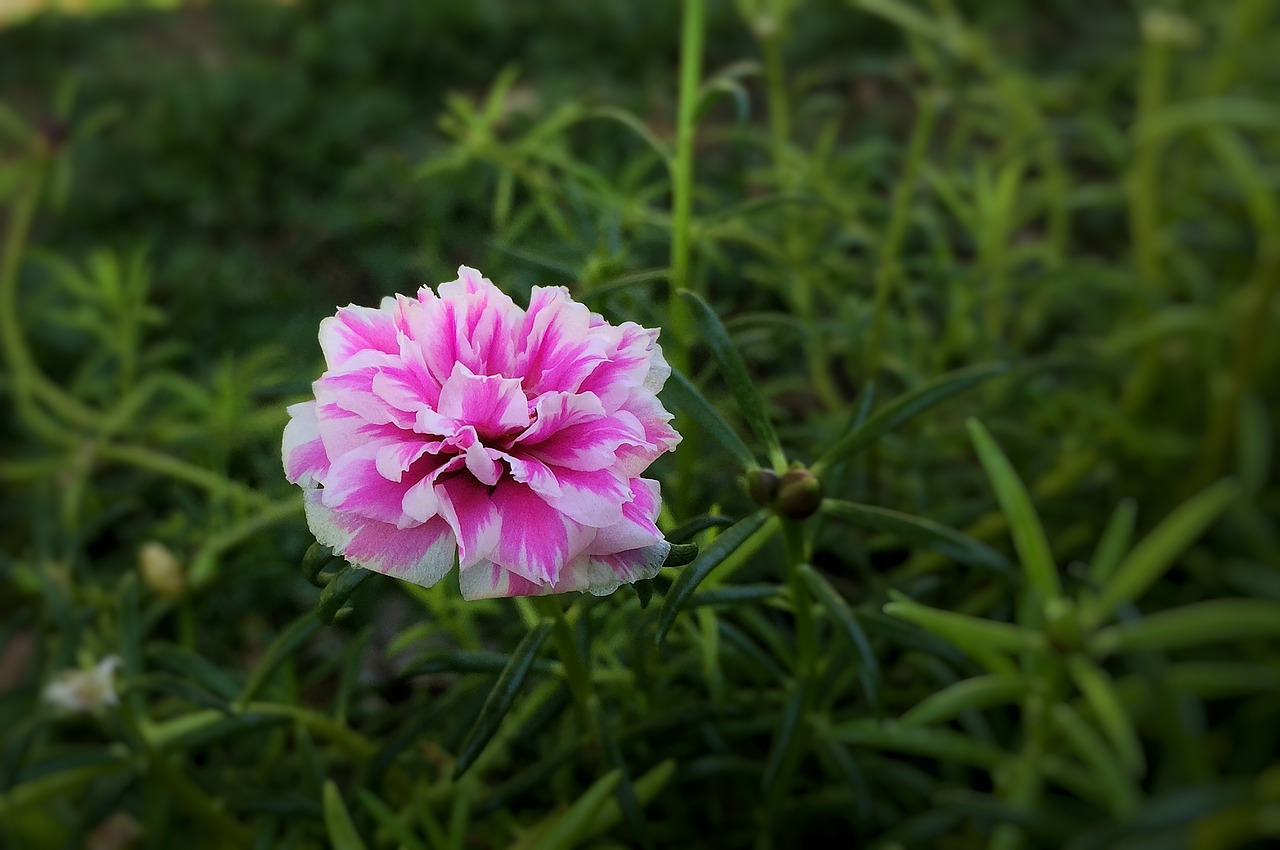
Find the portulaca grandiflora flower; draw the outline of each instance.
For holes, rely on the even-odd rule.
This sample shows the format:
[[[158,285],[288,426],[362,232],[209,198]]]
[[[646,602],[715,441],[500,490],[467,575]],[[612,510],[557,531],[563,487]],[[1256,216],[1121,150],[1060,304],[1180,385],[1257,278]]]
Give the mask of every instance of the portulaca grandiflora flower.
[[[656,395],[671,372],[656,341],[659,333],[629,322],[615,327],[573,300],[563,287],[535,287],[526,311],[473,268],[461,267],[458,279],[407,297],[386,298],[378,309],[349,306],[321,322],[319,338],[328,368],[313,385],[315,399],[291,406],[282,447],[287,478],[305,489],[307,520],[317,540],[358,566],[426,586],[436,584],[457,563],[462,594],[471,599],[578,591],[602,595],[656,573],[670,549],[655,523],[660,507],[659,484],[641,475],[658,456],[673,449],[680,439]]]

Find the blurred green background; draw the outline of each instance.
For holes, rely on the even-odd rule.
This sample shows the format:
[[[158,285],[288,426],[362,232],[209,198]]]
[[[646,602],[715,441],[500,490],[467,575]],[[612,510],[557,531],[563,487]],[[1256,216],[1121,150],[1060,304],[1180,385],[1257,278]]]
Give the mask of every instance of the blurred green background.
[[[1273,459],[1279,401],[1276,288],[1280,283],[1280,8],[1271,0],[1124,2],[1113,0],[707,0],[691,182],[681,183],[676,134],[684,4],[675,1],[0,3],[0,335],[5,336],[0,448],[0,847],[795,847],[1263,847],[1280,837],[1280,495]],[[592,670],[593,703],[569,693],[564,655],[543,653],[481,760],[457,780],[452,769],[496,680],[540,615],[523,602],[461,603],[454,578],[427,592],[376,578],[359,587],[350,618],[323,627],[311,613],[319,593],[297,568],[311,540],[278,458],[286,404],[303,399],[322,368],[315,328],[336,307],[451,279],[458,264],[476,266],[521,302],[533,284],[563,284],[609,319],[664,327],[663,346],[698,389],[675,408],[685,445],[655,468],[667,501],[663,530],[710,545],[721,527],[754,511],[732,459],[704,424],[706,399],[742,435],[751,431],[705,335],[671,320],[671,284],[696,289],[720,314],[791,460],[812,465],[853,428],[867,447],[827,463],[822,481],[835,506],[803,526],[812,576],[796,583],[776,523],[733,550],[685,603],[660,649],[652,640],[680,571],[663,571],[652,604],[630,589],[570,609],[574,644]],[[42,696],[56,675],[120,655],[119,704],[69,716]],[[1030,605],[1040,526],[1064,592]],[[998,361],[1009,371],[952,395],[946,373]],[[1002,470],[965,431],[978,418],[1013,465]],[[1039,520],[1020,510],[1012,469],[1025,483]],[[692,199],[692,220],[671,213],[682,190]],[[803,633],[818,637],[817,661],[803,661]]]

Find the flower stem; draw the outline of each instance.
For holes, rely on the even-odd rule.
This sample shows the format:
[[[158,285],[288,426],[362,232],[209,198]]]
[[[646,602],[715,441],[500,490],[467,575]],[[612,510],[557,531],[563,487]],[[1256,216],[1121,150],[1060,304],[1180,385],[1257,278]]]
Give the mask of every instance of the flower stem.
[[[576,707],[585,728],[591,728],[591,702],[593,690],[588,663],[581,652],[559,599],[553,596],[532,597],[536,609],[543,617],[553,620],[551,636],[564,669]]]
[[[690,274],[691,241],[694,180],[694,148],[705,26],[704,0],[684,0],[683,9],[678,110],[675,157],[672,178],[673,228],[671,250],[671,279],[668,323],[677,344],[672,352],[675,366],[683,371],[687,368],[688,325],[689,315],[677,292],[682,288],[698,290]]]

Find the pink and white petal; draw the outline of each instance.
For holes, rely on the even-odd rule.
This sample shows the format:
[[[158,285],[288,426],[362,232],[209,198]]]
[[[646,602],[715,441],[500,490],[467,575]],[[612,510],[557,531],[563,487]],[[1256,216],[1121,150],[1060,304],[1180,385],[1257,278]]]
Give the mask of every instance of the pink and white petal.
[[[405,516],[417,522],[426,522],[441,513],[441,502],[435,488],[438,477],[458,471],[465,464],[464,457],[453,455],[444,460],[439,466],[430,470],[418,481],[406,490],[401,506]]]
[[[481,435],[493,437],[528,428],[530,420],[527,399],[517,379],[475,374],[463,363],[457,363],[441,390],[437,412],[443,416],[474,426]]]
[[[435,492],[438,499],[440,515],[449,523],[458,541],[460,565],[465,568],[491,556],[503,533],[503,518],[489,493],[489,489],[465,473],[448,478],[436,484]]]
[[[606,360],[608,340],[603,336],[590,333],[590,312],[584,305],[574,302],[564,287],[533,287],[530,304],[516,338],[516,369],[523,377],[526,391],[533,396],[552,390],[575,392],[583,381],[598,365]]]
[[[389,309],[377,309],[350,305],[339,309],[336,315],[322,320],[320,324],[319,339],[328,369],[332,370],[341,368],[356,355],[368,349],[396,355],[398,348],[394,311]]]
[[[599,402],[594,395],[573,395],[553,394],[538,400],[539,420],[516,441],[523,455],[535,457],[554,468],[563,467],[583,471],[593,471],[614,465],[620,446],[641,445],[645,442],[642,425],[634,416],[624,410],[613,416],[591,416],[570,410],[572,406],[585,405],[592,410],[598,409]],[[567,406],[562,412],[560,404]]]
[[[456,306],[453,302],[433,297],[421,302],[419,309],[405,313],[405,321],[408,326],[408,336],[419,351],[414,356],[434,381],[441,385],[447,380],[458,360]]]
[[[330,465],[323,441],[320,436],[315,401],[307,401],[289,406],[286,410],[290,419],[284,430],[282,446],[282,460],[287,480],[309,488],[322,480]]]
[[[395,525],[407,520],[401,507],[405,492],[413,482],[407,481],[396,482],[389,480],[379,473],[376,458],[383,445],[375,443],[346,453],[333,461],[322,492],[324,505],[339,511]]]
[[[472,601],[482,599],[545,595],[553,592],[551,585],[532,582],[517,575],[496,564],[486,560],[461,570],[459,574],[459,584],[462,598]]]
[[[559,497],[545,499],[549,505],[570,519],[593,528],[611,527],[624,520],[624,503],[631,501],[633,497],[627,480],[610,468],[587,472],[561,468],[554,471],[561,493]]]
[[[658,331],[646,329],[633,322],[627,322],[615,328],[608,328],[616,338],[608,351],[608,359],[598,365],[579,387],[579,392],[591,392],[599,396],[607,411],[616,410],[634,387],[643,385],[651,369],[651,359]],[[603,328],[594,332],[602,333]]]
[[[622,506],[622,519],[610,527],[600,528],[588,552],[598,555],[608,555],[654,545],[664,538],[655,523],[661,507],[659,482],[650,479],[634,478],[629,483],[632,498]]]
[[[673,450],[683,439],[669,424],[673,417],[662,405],[656,396],[644,389],[635,389],[615,416],[634,422],[643,434],[642,440],[620,446],[616,454],[626,474],[632,476],[639,475],[661,455]]]
[[[325,393],[318,393],[321,397],[316,408],[319,433],[327,454],[331,459],[339,457],[351,451],[366,447],[372,443],[387,443],[406,439],[407,434],[392,424],[371,424],[362,417],[327,400]]]
[[[664,540],[650,546],[609,555],[584,555],[574,561],[565,571],[561,580],[554,587],[555,592],[583,590],[597,596],[612,594],[621,585],[652,578],[659,572],[670,550],[670,544]]]
[[[370,520],[343,514],[324,504],[322,490],[311,489],[304,491],[304,509],[309,529],[318,542],[344,557],[348,545],[361,526]]]
[[[514,304],[512,299],[474,269],[462,265],[458,271],[459,279],[440,285],[440,297],[455,303],[457,346],[460,361],[477,374],[513,376],[515,372],[515,337],[524,319],[524,311]]]
[[[492,502],[501,517],[501,536],[489,559],[529,581],[555,583],[564,565],[575,559],[594,538],[595,530],[574,521],[555,509],[530,488],[505,477],[494,490]]]
[[[501,453],[501,457],[508,463],[514,481],[527,485],[537,493],[549,500],[560,496],[562,491],[554,471],[543,462],[535,458],[509,453]]]
[[[457,553],[455,538],[449,526],[443,519],[436,517],[425,523],[411,528],[400,528],[375,521],[367,521],[355,534],[345,550],[345,556],[349,561],[367,569],[425,587],[431,587],[443,578],[454,565]]]
[[[517,439],[518,443],[533,444],[549,438],[565,428],[598,420],[606,416],[606,412],[599,398],[591,393],[574,393],[551,391],[537,397],[535,403],[535,419]]]
[[[400,483],[405,473],[412,465],[426,454],[438,452],[442,444],[438,441],[430,442],[419,439],[407,439],[388,443],[379,447],[375,455],[375,468],[380,475],[389,481]]]

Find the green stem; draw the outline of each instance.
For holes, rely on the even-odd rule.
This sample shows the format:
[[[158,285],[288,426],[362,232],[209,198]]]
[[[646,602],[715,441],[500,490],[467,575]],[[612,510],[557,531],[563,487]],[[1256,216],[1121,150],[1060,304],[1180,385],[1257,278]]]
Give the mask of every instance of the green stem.
[[[560,600],[553,596],[532,597],[532,602],[539,613],[553,622],[551,636],[561,660],[576,707],[585,728],[591,728],[591,702],[593,690],[588,663],[580,651],[572,629]]]
[[[808,561],[804,534],[805,528],[803,522],[783,520],[784,543],[787,555],[787,577],[795,621],[797,649],[797,678],[808,680],[815,674],[818,655],[817,637],[811,596],[799,568]]]
[[[1162,143],[1144,132],[1162,109],[1165,98],[1170,46],[1149,38],[1143,48],[1135,129],[1133,170],[1130,177],[1130,223],[1134,248],[1135,269],[1141,283],[1152,290],[1159,289],[1161,275],[1158,240],[1159,222],[1159,167]]]
[[[672,191],[673,223],[671,254],[671,280],[668,323],[676,343],[670,355],[676,368],[686,369],[688,362],[687,354],[689,318],[686,308],[678,294],[678,289],[698,290],[690,274],[694,177],[694,147],[705,25],[704,0],[684,0],[683,13],[677,129]]]
[[[875,277],[875,290],[872,323],[867,340],[864,378],[872,381],[878,374],[883,357],[883,336],[887,310],[893,286],[899,275],[898,258],[907,227],[915,187],[937,111],[934,98],[927,94],[919,99],[917,118],[909,145],[903,176],[896,187],[890,218],[880,249]]]

